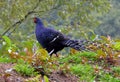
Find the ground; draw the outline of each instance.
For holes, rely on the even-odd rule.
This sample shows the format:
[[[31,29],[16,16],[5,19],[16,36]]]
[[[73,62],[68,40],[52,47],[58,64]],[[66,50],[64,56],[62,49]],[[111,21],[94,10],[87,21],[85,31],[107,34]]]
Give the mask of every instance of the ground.
[[[16,64],[8,63],[0,63],[0,82],[24,82],[26,78],[27,79],[31,77],[22,76],[19,74],[14,70],[13,71],[13,66]],[[77,80],[77,77],[70,74],[65,75],[60,71],[55,71],[53,72],[52,72],[49,78],[50,82],[77,82],[78,78]]]

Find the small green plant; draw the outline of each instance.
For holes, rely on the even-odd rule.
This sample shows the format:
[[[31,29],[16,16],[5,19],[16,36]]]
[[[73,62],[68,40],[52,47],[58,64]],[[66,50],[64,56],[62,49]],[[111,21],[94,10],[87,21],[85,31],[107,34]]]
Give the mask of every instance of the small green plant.
[[[14,60],[8,57],[2,57],[1,55],[0,60],[0,62],[3,63],[16,62]]]
[[[34,71],[36,70],[30,65],[26,63],[27,64],[16,64],[14,67],[15,70],[22,75],[27,76],[35,76],[39,73]]]
[[[118,73],[120,77],[120,66],[116,67],[114,67],[112,68],[113,72],[117,73],[117,75]]]
[[[91,66],[86,64],[87,65],[80,64],[76,64],[78,65],[71,66],[71,70],[73,73],[74,74],[75,74],[80,77],[80,81],[87,82],[93,82],[95,77],[94,74],[94,70]]]
[[[120,82],[120,79],[114,77],[108,73],[102,73],[99,78],[100,82]]]
[[[87,63],[88,60],[96,60],[97,59],[96,56],[97,54],[93,52],[80,52],[82,53],[77,53],[69,55],[66,57],[60,59],[60,62],[64,63],[68,62],[69,63],[79,64],[80,63]]]
[[[120,42],[116,42],[114,46],[114,47],[116,50],[120,50]]]
[[[80,56],[73,54],[75,55],[69,55],[63,58],[61,58],[59,59],[60,63],[80,63],[82,59],[81,58]]]
[[[83,57],[89,58],[91,60],[95,60],[97,55],[96,53],[92,52],[81,52],[83,53],[79,53],[77,54]]]

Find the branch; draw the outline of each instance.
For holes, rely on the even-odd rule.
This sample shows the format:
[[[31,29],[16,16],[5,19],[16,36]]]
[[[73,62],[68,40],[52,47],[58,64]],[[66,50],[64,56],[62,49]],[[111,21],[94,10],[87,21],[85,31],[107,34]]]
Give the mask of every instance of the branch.
[[[16,30],[16,25],[21,24],[30,15],[34,13],[39,13],[34,10],[39,6],[39,4],[42,0],[39,0],[39,2],[35,5],[35,7],[25,15],[23,19],[21,19],[12,25],[11,27],[8,28],[1,36],[3,36],[8,33],[8,36],[11,35],[11,33],[13,33]],[[48,12],[50,12],[51,10],[56,9],[60,7],[60,5],[57,5],[50,9]],[[12,26],[13,30],[11,32],[9,32]],[[44,12],[44,11],[39,11],[39,12]],[[8,32],[9,32],[9,33]],[[1,40],[1,39],[0,40]]]
[[[25,15],[23,19],[20,20],[13,25],[12,25],[14,28],[13,29],[11,32],[10,31],[8,36],[12,34],[10,33],[13,33],[16,29],[15,25],[16,26],[18,24],[20,24],[30,15],[34,13],[37,13],[33,11],[31,11],[29,12]]]
[[[37,4],[36,5],[33,9],[32,11],[28,12],[25,16],[23,20],[18,21],[21,25],[22,22],[23,21],[31,14],[36,13],[38,12],[33,11],[38,7],[39,3]],[[50,11],[54,9],[56,9],[60,7],[60,5],[58,5],[54,7],[49,10]],[[8,34],[11,35],[11,33],[12,33],[17,29],[15,28]],[[38,11],[41,12],[45,12],[43,11]],[[43,0],[39,0],[39,2],[41,1]]]
[[[27,13],[24,17],[25,18],[21,19],[15,23],[4,32],[1,36],[3,36],[10,31],[11,27],[15,27],[17,24],[21,24],[28,16],[34,13],[36,13],[35,10],[39,5],[39,4],[41,0],[39,0],[39,1],[32,10]],[[16,28],[14,28],[12,32],[8,33],[10,34],[14,31],[15,31]]]

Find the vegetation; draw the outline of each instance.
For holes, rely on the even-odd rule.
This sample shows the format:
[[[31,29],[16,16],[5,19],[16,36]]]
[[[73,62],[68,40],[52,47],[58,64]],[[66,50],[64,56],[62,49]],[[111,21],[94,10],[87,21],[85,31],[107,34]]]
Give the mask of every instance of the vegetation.
[[[4,37],[5,41],[6,41],[5,49],[8,49],[8,55],[6,55],[8,59],[7,59],[2,56],[0,56],[4,58],[1,58],[1,62],[7,62],[5,63],[12,62],[17,64],[14,67],[15,71],[24,76],[30,76],[33,78],[26,79],[26,82],[31,81],[31,82],[35,81],[37,82],[43,75],[45,80],[46,79],[49,82],[48,78],[53,71],[58,70],[62,72],[64,76],[65,75],[70,74],[76,75],[79,79],[80,82],[83,81],[88,82],[86,81],[91,81],[91,82],[95,81],[100,82],[105,82],[109,81],[110,82],[114,82],[112,81],[118,82],[120,81],[119,76],[120,78],[120,69],[119,64],[120,66],[119,60],[119,56],[120,52],[118,51],[119,49],[116,45],[114,40],[111,40],[105,37],[101,37],[104,39],[99,40],[95,45],[95,41],[94,44],[89,45],[89,48],[93,51],[91,52],[86,51],[82,52],[79,52],[75,50],[71,49],[69,54],[64,56],[60,55],[60,57],[59,58],[54,56],[51,59],[45,49],[38,49],[39,46],[36,46],[36,51],[32,52],[31,49],[32,51],[34,45],[28,45],[26,48],[26,50],[18,52],[19,53],[14,52],[15,48],[16,50],[15,44],[10,43],[11,45],[15,45],[10,47],[11,51],[10,52],[8,46],[6,46],[8,44],[7,42],[12,42],[8,37]],[[24,42],[25,44],[30,42]],[[107,45],[103,44],[106,43],[107,43]],[[100,43],[101,42],[103,43]]]
[[[0,63],[14,63],[13,70],[25,78],[24,82],[40,82],[44,79],[45,82],[49,82],[51,81],[50,77],[52,73],[56,72],[65,77],[71,75],[75,76],[79,82],[120,82],[120,65],[119,60],[120,54],[119,25],[119,5],[119,0],[67,0],[12,0],[0,0],[0,11],[1,9],[0,20]],[[34,16],[40,17],[44,21],[45,25],[58,30],[67,35],[74,38],[79,39],[86,39],[91,42],[85,47],[90,51],[83,51],[79,52],[73,49],[65,49],[59,53],[59,57],[54,56],[50,58],[46,50],[42,48],[40,44],[36,41],[34,33],[34,25],[32,21]],[[4,73],[0,73],[0,79],[2,75],[6,78],[11,76],[11,73]]]
[[[105,14],[103,17],[99,18],[101,20],[101,24],[97,27],[95,31],[96,31],[97,34],[106,36],[109,35],[114,38],[117,37],[115,38],[120,38],[119,35],[120,35],[119,32],[120,28],[119,27],[120,25],[119,24],[120,16],[119,18],[120,15],[118,13],[120,12],[119,7],[120,7],[119,2],[119,0],[111,0],[112,7],[111,8],[109,12],[110,13]]]
[[[26,64],[18,64],[14,66],[14,69],[19,73],[25,76],[36,76],[37,74],[37,72],[34,72],[35,70],[33,67],[28,64],[24,63]]]

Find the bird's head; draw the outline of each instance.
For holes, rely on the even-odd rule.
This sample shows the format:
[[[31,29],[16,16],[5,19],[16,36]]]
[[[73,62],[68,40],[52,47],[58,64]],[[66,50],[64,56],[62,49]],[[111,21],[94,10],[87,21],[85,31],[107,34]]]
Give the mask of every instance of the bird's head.
[[[38,24],[43,25],[43,23],[41,19],[36,17],[34,17],[34,23]]]
[[[42,22],[40,18],[34,17],[34,23]]]

